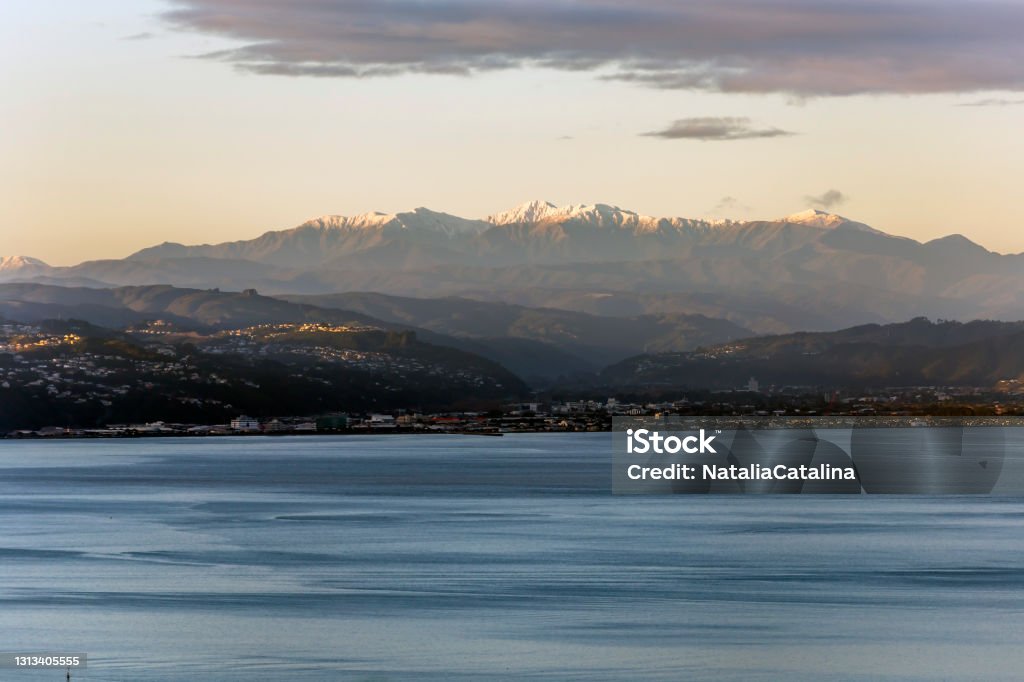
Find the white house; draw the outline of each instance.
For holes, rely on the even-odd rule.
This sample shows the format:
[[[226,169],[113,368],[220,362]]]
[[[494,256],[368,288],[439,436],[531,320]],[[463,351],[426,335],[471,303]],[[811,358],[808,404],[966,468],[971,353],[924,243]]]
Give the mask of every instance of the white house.
[[[258,420],[244,415],[241,415],[230,422],[231,429],[237,431],[243,431],[248,432],[260,430],[260,425]]]

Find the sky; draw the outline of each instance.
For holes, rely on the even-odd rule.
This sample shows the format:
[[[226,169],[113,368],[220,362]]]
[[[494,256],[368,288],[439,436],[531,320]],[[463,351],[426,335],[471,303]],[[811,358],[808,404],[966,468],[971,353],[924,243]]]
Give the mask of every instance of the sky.
[[[211,0],[13,0],[0,6],[0,256],[28,255],[56,265],[123,256],[159,242],[207,243],[250,238],[321,215],[405,211],[421,206],[470,218],[494,214],[535,198],[559,204],[608,203],[650,215],[768,220],[813,207],[839,213],[890,233],[926,240],[958,232],[997,252],[1024,252],[1024,0],[632,0]]]

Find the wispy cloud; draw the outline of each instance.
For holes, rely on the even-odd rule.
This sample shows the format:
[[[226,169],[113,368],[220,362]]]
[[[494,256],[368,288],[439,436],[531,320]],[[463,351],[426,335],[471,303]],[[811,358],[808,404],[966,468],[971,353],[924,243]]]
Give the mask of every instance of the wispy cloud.
[[[743,117],[696,117],[676,120],[665,129],[643,133],[642,136],[657,137],[667,139],[686,139],[704,141],[723,141],[788,136],[796,133],[776,128],[757,128],[752,125],[750,119]]]
[[[840,191],[836,189],[831,189],[818,196],[809,195],[805,197],[805,201],[811,206],[825,210],[829,210],[838,206],[846,202],[849,198]]]
[[[728,211],[732,211],[747,212],[751,210],[751,206],[741,202],[738,198],[731,196],[726,196],[719,200],[716,205],[712,208],[711,213],[717,214]]]
[[[961,107],[999,107],[1024,105],[1024,99],[989,98],[958,104]]]
[[[995,0],[721,0],[712,3],[701,0],[576,0],[568,3],[545,0],[342,0],[331,2],[324,0],[166,0],[173,8],[164,15],[177,28],[208,33],[239,41],[239,47],[209,55],[249,72],[286,76],[369,77],[411,72],[464,74],[532,66],[566,70],[600,70],[601,76],[654,87],[761,93],[780,92],[798,96],[1003,90],[1024,90],[1024,3]]]
[[[124,36],[121,40],[132,41],[150,40],[156,36],[150,32],[141,32],[135,34]]]

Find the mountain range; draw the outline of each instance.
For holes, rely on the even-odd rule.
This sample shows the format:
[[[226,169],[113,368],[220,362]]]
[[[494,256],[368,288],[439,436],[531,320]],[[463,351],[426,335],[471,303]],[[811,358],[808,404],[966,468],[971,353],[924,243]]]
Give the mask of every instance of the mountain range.
[[[639,353],[686,350],[750,336],[752,331],[727,321],[698,315],[644,315],[623,319],[549,308],[534,308],[457,298],[428,300],[371,294],[349,294],[277,298],[264,296],[253,290],[227,292],[154,285],[109,288],[67,287],[33,283],[0,283],[0,318],[34,323],[54,319],[77,319],[117,330],[160,319],[183,331],[209,332],[265,324],[316,322],[371,327],[386,331],[414,331],[422,341],[471,353],[499,363],[524,378],[541,385],[565,375],[594,372],[607,365]]]
[[[205,289],[257,289],[272,295],[319,295],[346,292],[372,292],[401,297],[454,297],[611,316],[696,315],[722,319],[758,333],[782,333],[799,330],[830,330],[855,324],[896,322],[921,315],[951,319],[1024,319],[1024,255],[998,255],[957,234],[924,243],[890,234],[839,215],[812,210],[773,220],[743,221],[652,217],[606,204],[563,206],[535,201],[483,219],[467,219],[421,208],[406,213],[320,217],[290,229],[268,232],[254,239],[207,245],[158,244],[119,260],[91,261],[68,267],[51,267],[35,259],[17,257],[0,259],[0,281],[45,283],[89,287],[164,284]]]
[[[1024,380],[1024,322],[976,321],[966,323],[919,318],[901,323],[885,325],[862,325],[832,332],[802,333],[759,337],[709,346],[693,352],[636,356],[610,366],[601,373],[600,382],[611,387],[637,387],[668,386],[678,389],[729,389],[745,385],[750,377],[756,377],[762,386],[884,387],[889,386],[994,386],[1000,382]]]
[[[903,323],[861,325],[830,332],[803,332],[761,336],[725,320],[696,315],[667,314],[615,317],[454,297],[421,299],[365,293],[268,297],[251,290],[232,292],[180,288],[163,285],[109,288],[67,287],[30,283],[0,283],[0,319],[48,325],[55,320],[85,321],[147,343],[175,337],[180,340],[222,338],[243,329],[277,329],[277,325],[327,324],[362,330],[356,340],[410,339],[402,351],[445,358],[452,366],[485,367],[495,376],[508,370],[500,382],[505,387],[521,386],[520,378],[536,389],[566,389],[590,394],[653,389],[673,391],[736,388],[754,376],[765,386],[860,387],[939,385],[994,386],[1002,381],[1024,381],[1024,322],[931,320],[921,317]]]

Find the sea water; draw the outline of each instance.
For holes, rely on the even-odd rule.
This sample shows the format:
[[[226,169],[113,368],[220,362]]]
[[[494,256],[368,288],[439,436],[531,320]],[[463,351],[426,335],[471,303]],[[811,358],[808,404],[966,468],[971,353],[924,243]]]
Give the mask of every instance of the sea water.
[[[619,680],[1020,679],[1024,660],[1024,501],[1006,498],[853,496],[612,496],[610,434],[525,434],[496,437],[421,435],[266,437],[0,442],[0,651],[88,653],[88,667],[73,672],[72,680]],[[65,671],[3,669],[0,680],[63,680]]]

